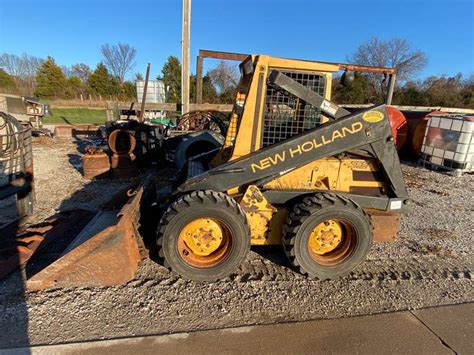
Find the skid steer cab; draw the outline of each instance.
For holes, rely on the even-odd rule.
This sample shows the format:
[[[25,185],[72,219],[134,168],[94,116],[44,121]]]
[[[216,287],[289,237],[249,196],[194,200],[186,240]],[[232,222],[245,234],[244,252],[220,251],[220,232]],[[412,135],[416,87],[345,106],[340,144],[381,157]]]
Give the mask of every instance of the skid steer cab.
[[[173,193],[165,197],[165,207],[157,232],[159,255],[165,266],[185,278],[200,281],[210,281],[223,278],[234,272],[245,259],[252,245],[281,245],[292,265],[301,272],[320,279],[333,279],[348,274],[365,259],[373,242],[393,240],[398,232],[400,215],[409,210],[409,199],[403,178],[390,123],[390,111],[384,103],[356,113],[351,113],[331,102],[330,95],[332,74],[342,69],[379,72],[395,76],[394,70],[389,68],[375,68],[277,58],[261,55],[251,55],[240,66],[242,75],[224,144],[221,149],[192,158],[186,164],[183,177]],[[389,92],[394,89],[391,79]]]

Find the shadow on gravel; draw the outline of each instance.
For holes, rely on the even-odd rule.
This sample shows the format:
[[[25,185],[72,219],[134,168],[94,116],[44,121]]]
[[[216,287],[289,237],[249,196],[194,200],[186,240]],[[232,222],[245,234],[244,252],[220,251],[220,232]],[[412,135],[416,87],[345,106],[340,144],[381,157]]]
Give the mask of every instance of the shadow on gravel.
[[[16,251],[17,246],[15,244],[14,239],[20,226],[21,221],[18,217],[12,221],[0,227],[0,324],[1,335],[0,336],[0,349],[7,347],[15,346],[19,344],[26,347],[30,345],[28,330],[29,317],[26,296],[26,291],[24,283],[24,272],[19,270],[8,277],[8,283],[4,277],[11,265],[17,265],[21,262],[20,256]],[[16,213],[16,204],[8,206],[1,206],[1,214],[5,213],[9,209],[9,214]],[[17,340],[13,343],[10,343],[12,338]]]
[[[83,174],[82,162],[82,158],[81,155],[77,154],[68,154],[68,158],[69,162],[79,173]]]
[[[252,246],[252,251],[258,254],[264,258],[280,266],[284,266],[293,269],[293,268],[285,254],[282,246],[278,245],[274,245],[270,246]]]

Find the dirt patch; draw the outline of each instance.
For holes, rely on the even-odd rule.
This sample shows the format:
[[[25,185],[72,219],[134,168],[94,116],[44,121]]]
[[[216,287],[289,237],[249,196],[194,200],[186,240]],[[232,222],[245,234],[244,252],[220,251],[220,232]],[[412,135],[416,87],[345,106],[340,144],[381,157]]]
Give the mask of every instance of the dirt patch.
[[[455,256],[452,250],[447,250],[441,246],[436,244],[421,243],[414,241],[408,241],[407,246],[412,252],[423,255],[439,257],[451,257]]]
[[[439,239],[454,239],[458,238],[458,234],[444,229],[434,228],[425,228],[423,232],[425,234],[428,236]]]
[[[443,196],[448,196],[450,195],[448,191],[442,191],[434,189],[429,189],[425,191],[435,194],[437,194]]]
[[[40,146],[53,147],[55,144],[55,142],[53,138],[43,135],[42,136],[34,137],[33,140],[35,146]]]

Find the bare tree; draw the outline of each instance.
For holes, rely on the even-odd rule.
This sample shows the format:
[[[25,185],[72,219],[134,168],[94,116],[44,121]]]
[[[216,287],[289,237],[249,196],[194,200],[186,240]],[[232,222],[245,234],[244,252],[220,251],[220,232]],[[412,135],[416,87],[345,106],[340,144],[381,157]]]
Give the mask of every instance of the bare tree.
[[[385,41],[381,40],[374,36],[371,40],[360,45],[356,50],[354,54],[348,57],[349,62],[365,65],[392,67],[397,70],[397,80],[400,82],[405,82],[411,78],[426,66],[427,62],[426,54],[420,50],[411,47],[407,39],[399,38],[395,38]],[[369,79],[379,99],[383,99],[386,91],[385,79],[382,74],[370,74]]]
[[[123,82],[127,73],[132,70],[135,65],[136,49],[128,44],[120,43],[116,45],[112,45],[108,44],[102,45],[101,50],[103,57],[103,61],[109,71],[121,81],[119,82]]]
[[[13,54],[4,53],[0,55],[0,67],[3,67],[7,73],[13,76],[22,94],[30,95],[33,94],[35,87],[35,82],[36,72],[43,62],[43,59],[24,53],[20,56]]]
[[[36,57],[23,53],[21,57],[17,55],[13,54],[3,53],[0,57],[0,67],[2,67],[11,75],[20,77],[24,79],[31,76],[35,76],[38,68],[43,63],[43,59]]]
[[[65,65],[61,65],[63,66],[60,66],[61,70],[66,78],[71,78],[73,76],[72,67],[69,67]]]
[[[21,57],[21,71],[20,75],[24,77],[24,78],[28,78],[36,76],[37,71],[44,61],[42,58],[37,57],[29,55],[25,53],[23,53]]]
[[[219,93],[223,93],[233,90],[237,87],[239,78],[239,73],[236,66],[234,66],[227,61],[223,60],[220,60],[216,67],[208,72],[209,75],[213,84],[215,85]]]
[[[77,76],[83,83],[86,83],[88,78],[92,71],[88,65],[83,63],[78,63],[73,65],[72,64],[71,71],[73,76]]]
[[[2,53],[0,57],[0,67],[2,67],[9,75],[14,76],[19,76],[20,74],[21,66],[20,61],[21,61],[20,57],[14,54]]]

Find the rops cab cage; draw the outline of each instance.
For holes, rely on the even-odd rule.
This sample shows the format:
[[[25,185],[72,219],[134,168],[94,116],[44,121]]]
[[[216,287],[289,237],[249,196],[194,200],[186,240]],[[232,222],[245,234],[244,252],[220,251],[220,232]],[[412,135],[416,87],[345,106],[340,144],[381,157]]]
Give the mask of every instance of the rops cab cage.
[[[31,214],[33,210],[34,195],[33,180],[33,166],[32,143],[31,127],[29,123],[23,124],[11,115],[0,111],[0,207],[9,216],[0,216],[10,220],[27,215]],[[7,206],[13,205],[14,198],[16,201],[16,211],[9,211]]]

